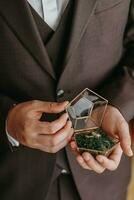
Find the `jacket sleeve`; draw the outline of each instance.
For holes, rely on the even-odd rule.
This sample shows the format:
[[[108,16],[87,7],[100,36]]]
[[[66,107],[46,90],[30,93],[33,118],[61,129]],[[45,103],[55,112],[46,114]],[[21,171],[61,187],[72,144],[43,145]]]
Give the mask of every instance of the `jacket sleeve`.
[[[112,74],[108,79],[104,81],[100,87],[98,92],[110,101],[108,102],[113,105],[119,109],[127,121],[130,121],[134,116],[134,1],[131,1],[130,12],[129,14],[128,21],[126,29],[124,36],[124,52],[120,62],[119,63]]]
[[[17,103],[17,102],[9,97],[2,94],[0,94],[0,151],[4,149],[1,147],[8,148],[9,150],[9,145],[10,145],[8,141],[8,139],[6,133],[6,121],[9,110],[13,107],[13,105]]]

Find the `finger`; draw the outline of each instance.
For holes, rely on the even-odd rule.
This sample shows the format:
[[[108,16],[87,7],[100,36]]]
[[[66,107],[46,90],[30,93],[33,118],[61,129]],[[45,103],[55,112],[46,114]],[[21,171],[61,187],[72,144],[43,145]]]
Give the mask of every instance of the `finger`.
[[[112,171],[117,169],[118,166],[120,162],[122,154],[122,150],[120,146],[121,145],[118,145],[113,152],[109,157],[110,158],[104,157],[106,156],[99,155],[96,157],[97,161],[105,168]]]
[[[77,150],[77,145],[75,141],[71,141],[70,144],[71,149],[73,150]]]
[[[93,168],[89,167],[88,163],[87,165],[87,161],[85,161],[85,159],[81,156],[80,155],[80,154],[77,149],[77,146],[75,141],[72,141],[70,144],[72,150],[75,156],[77,156],[78,161],[77,159],[78,162],[79,160],[79,163],[82,167],[86,169],[87,168],[89,168],[90,170]],[[100,173],[104,171],[103,169]],[[84,152],[83,155],[85,154]]]
[[[63,148],[67,145],[67,141],[63,141],[61,144],[55,147],[46,146],[38,145],[38,149],[40,149],[42,151],[50,153],[55,153],[62,149]]]
[[[73,133],[73,129],[71,128],[72,124],[69,120],[66,124],[66,126],[56,133],[53,137],[52,145],[54,146],[59,145],[62,141],[67,140],[68,143],[70,139],[71,136],[72,138]]]
[[[52,122],[38,122],[36,129],[37,132],[42,135],[45,134],[54,134],[64,127],[66,125],[68,117],[68,115],[69,114],[65,113],[63,115],[56,120]]]
[[[61,103],[53,102],[36,101],[33,101],[33,106],[34,110],[42,112],[51,113],[59,113],[65,110],[66,107],[69,102],[67,101]]]
[[[37,143],[43,146],[47,146],[51,148],[57,146],[62,142],[63,142],[65,139],[68,143],[70,139],[71,136],[72,138],[73,133],[73,129],[71,127],[71,123],[69,120],[63,129],[62,129],[54,135],[38,135],[37,139]]]
[[[118,132],[120,140],[120,143],[122,148],[124,152],[127,156],[132,156],[133,154],[131,147],[131,139],[129,129],[129,127],[126,121],[124,119],[122,122],[118,124]]]
[[[77,148],[77,146],[75,142],[76,141],[71,141],[70,144],[71,149],[74,155],[77,156],[80,154]]]
[[[57,152],[63,148],[67,145],[69,140],[70,140],[70,137],[72,137],[73,131],[73,129],[71,129],[70,134],[69,132],[68,138],[65,139],[56,145],[55,146],[45,145],[42,144],[38,145],[38,147],[40,150],[45,151],[52,153],[56,153]],[[45,135],[44,137],[46,137]]]
[[[90,168],[95,171],[95,172],[100,173],[104,172],[105,168],[95,160],[91,154],[87,152],[84,152],[82,155],[82,156],[89,168]]]
[[[76,158],[77,161],[81,167],[85,169],[92,170],[87,164],[83,158],[79,153],[78,156]]]
[[[73,133],[73,128],[70,132],[70,133],[67,139],[66,139],[62,141],[56,146],[51,149],[52,153],[58,152],[58,151],[62,149],[68,145],[68,141],[70,140],[70,136],[71,138]]]

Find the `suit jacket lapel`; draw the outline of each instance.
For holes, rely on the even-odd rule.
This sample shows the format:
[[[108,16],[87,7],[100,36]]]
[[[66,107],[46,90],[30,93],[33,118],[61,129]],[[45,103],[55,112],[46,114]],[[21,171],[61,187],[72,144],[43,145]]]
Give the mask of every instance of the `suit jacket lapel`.
[[[66,55],[64,63],[63,72],[64,74],[65,68],[66,68],[68,63],[70,59],[73,54],[73,53],[77,48],[82,37],[86,29],[92,15],[96,7],[97,3],[98,0],[76,0],[75,2],[74,11],[74,15],[72,24],[72,28],[71,32],[70,39],[67,52]]]
[[[74,16],[72,28],[71,34],[70,41],[66,57],[65,63],[67,63],[74,50],[76,49],[82,37],[89,22],[90,18],[90,17],[93,13],[97,3],[97,0],[78,0],[75,1],[74,12]]]
[[[51,76],[55,79],[55,76],[53,68],[43,44],[41,40],[40,35],[37,28],[32,15],[28,4],[26,0],[9,0],[11,1],[5,0],[0,0],[0,12],[3,17],[6,21],[15,34],[16,36],[22,44],[26,47],[29,52],[35,59],[40,65],[43,69],[43,71],[45,67],[45,69],[49,74]]]

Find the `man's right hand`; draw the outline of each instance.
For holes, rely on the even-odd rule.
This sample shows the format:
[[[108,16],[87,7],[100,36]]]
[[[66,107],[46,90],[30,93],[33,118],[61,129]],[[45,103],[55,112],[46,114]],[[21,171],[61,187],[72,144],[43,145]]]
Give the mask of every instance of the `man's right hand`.
[[[51,153],[55,153],[66,146],[71,139],[73,134],[73,132],[72,125],[70,121],[68,121],[68,117],[67,113],[64,114],[56,120],[51,122],[40,121],[40,119],[42,115],[42,113],[59,113],[65,110],[65,108],[68,102],[58,103],[47,102],[35,100],[27,102],[21,103],[17,105],[9,112],[7,120],[7,132],[15,139],[22,144],[31,148],[39,149],[40,150]]]

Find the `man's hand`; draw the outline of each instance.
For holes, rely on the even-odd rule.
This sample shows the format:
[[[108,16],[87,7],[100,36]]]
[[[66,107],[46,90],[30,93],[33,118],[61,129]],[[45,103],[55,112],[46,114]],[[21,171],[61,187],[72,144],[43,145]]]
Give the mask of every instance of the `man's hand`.
[[[70,143],[72,150],[76,156],[76,158],[79,164],[84,168],[89,170],[93,170],[98,173],[102,173],[106,169],[113,171],[113,170],[117,169],[118,166],[120,162],[122,154],[122,150],[127,156],[132,156],[133,154],[131,148],[131,140],[128,123],[125,120],[121,114],[116,108],[112,106],[108,106],[102,125],[102,129],[108,133],[110,135],[117,138],[118,137],[120,142],[112,153],[108,158],[104,156],[100,155],[97,156],[95,160],[92,155],[90,153],[86,152],[84,152],[81,156],[80,154],[77,150],[77,147],[74,141],[73,141]]]
[[[67,145],[71,138],[73,134],[73,129],[70,127],[72,126],[70,121],[68,121],[68,116],[66,113],[64,114],[56,120],[52,122],[44,122],[40,121],[40,119],[42,115],[42,113],[59,113],[65,110],[65,108],[68,102],[58,103],[45,102],[41,101],[33,100],[35,101],[24,102],[26,103],[21,103],[16,106],[9,112],[7,120],[7,130],[8,132],[11,136],[22,144],[31,148],[39,149],[40,150],[51,153],[54,153],[58,151]]]

